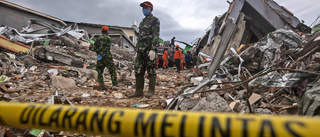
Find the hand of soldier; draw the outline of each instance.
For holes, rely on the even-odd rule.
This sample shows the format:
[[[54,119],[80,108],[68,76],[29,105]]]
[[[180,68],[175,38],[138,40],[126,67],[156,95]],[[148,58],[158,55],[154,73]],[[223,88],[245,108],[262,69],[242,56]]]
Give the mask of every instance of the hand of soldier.
[[[155,54],[156,54],[154,50],[150,50],[148,56],[151,61],[153,61],[155,58]]]

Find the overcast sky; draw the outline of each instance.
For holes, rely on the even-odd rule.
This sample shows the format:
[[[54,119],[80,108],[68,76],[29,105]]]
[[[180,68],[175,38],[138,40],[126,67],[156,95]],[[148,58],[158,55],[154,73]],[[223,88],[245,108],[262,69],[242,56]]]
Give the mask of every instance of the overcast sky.
[[[144,0],[63,0],[7,0],[7,1],[44,13],[67,21],[99,24],[120,26],[127,27],[131,27],[133,20],[136,20],[137,26],[144,17],[141,7],[138,5]],[[229,6],[226,0],[153,0],[149,0],[153,3],[154,9],[153,14],[160,19],[160,37],[164,40],[170,40],[174,35],[178,41],[179,40],[189,43],[198,38],[200,38],[205,34],[206,30],[211,24],[215,16],[221,15],[227,11]],[[285,7],[289,10],[294,13],[295,16],[301,20],[304,20],[306,25],[311,25],[320,13],[320,5],[314,0],[275,0],[278,4]]]

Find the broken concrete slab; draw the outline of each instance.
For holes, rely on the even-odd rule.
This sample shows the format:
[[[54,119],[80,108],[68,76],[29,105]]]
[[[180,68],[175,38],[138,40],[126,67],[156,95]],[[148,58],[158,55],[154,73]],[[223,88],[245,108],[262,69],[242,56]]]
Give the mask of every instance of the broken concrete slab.
[[[60,76],[51,76],[52,82],[51,81],[52,87],[64,89],[78,89],[78,87],[76,85],[75,81],[73,79],[67,78]]]
[[[261,114],[274,115],[276,114],[272,113],[273,112],[268,109],[258,108],[254,110],[254,113]]]
[[[181,110],[190,110],[195,107],[198,103],[198,100],[200,99],[194,98],[186,98],[188,99],[184,99],[181,103],[179,107]]]
[[[86,77],[88,79],[93,79],[97,81],[98,79],[98,72],[96,70],[92,69],[88,69],[73,67],[69,67],[68,70],[71,71],[75,71],[81,74],[78,74],[80,78],[81,77]]]
[[[201,99],[200,100],[198,104],[192,109],[190,110],[194,111],[198,111],[215,112],[233,112],[233,110],[231,109],[226,101],[216,93],[213,92],[208,96]]]
[[[73,66],[82,68],[84,63],[84,61],[83,59],[72,56],[66,51],[65,50],[50,46],[44,46],[46,47],[41,46],[35,48],[34,53],[35,57],[41,60],[48,61],[50,61],[59,62],[69,66]]]

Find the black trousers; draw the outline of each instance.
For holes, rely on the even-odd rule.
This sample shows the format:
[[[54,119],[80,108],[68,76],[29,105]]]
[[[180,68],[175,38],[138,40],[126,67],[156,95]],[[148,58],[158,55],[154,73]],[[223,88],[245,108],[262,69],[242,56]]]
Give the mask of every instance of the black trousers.
[[[186,68],[189,69],[192,67],[191,64],[192,66],[191,61],[186,61]]]
[[[181,70],[180,65],[180,59],[175,59],[175,63],[177,68],[177,71],[180,71]]]

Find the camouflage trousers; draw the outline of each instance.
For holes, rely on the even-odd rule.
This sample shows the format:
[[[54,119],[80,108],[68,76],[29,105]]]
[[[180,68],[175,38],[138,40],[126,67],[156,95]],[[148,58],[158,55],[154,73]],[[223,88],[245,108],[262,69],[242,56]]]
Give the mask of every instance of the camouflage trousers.
[[[98,73],[98,81],[100,85],[103,85],[104,84],[103,79],[103,72],[106,66],[108,68],[112,82],[113,86],[117,86],[118,85],[117,82],[117,74],[115,68],[115,66],[113,60],[112,55],[108,55],[108,54],[104,56],[101,60],[97,60],[97,65],[96,69]]]
[[[152,62],[147,55],[147,54],[140,53],[138,52],[135,62],[134,67],[135,72],[135,76],[144,76],[146,69],[149,76],[154,75],[156,75],[157,57],[157,54],[156,57]],[[147,51],[146,53],[148,53]]]

